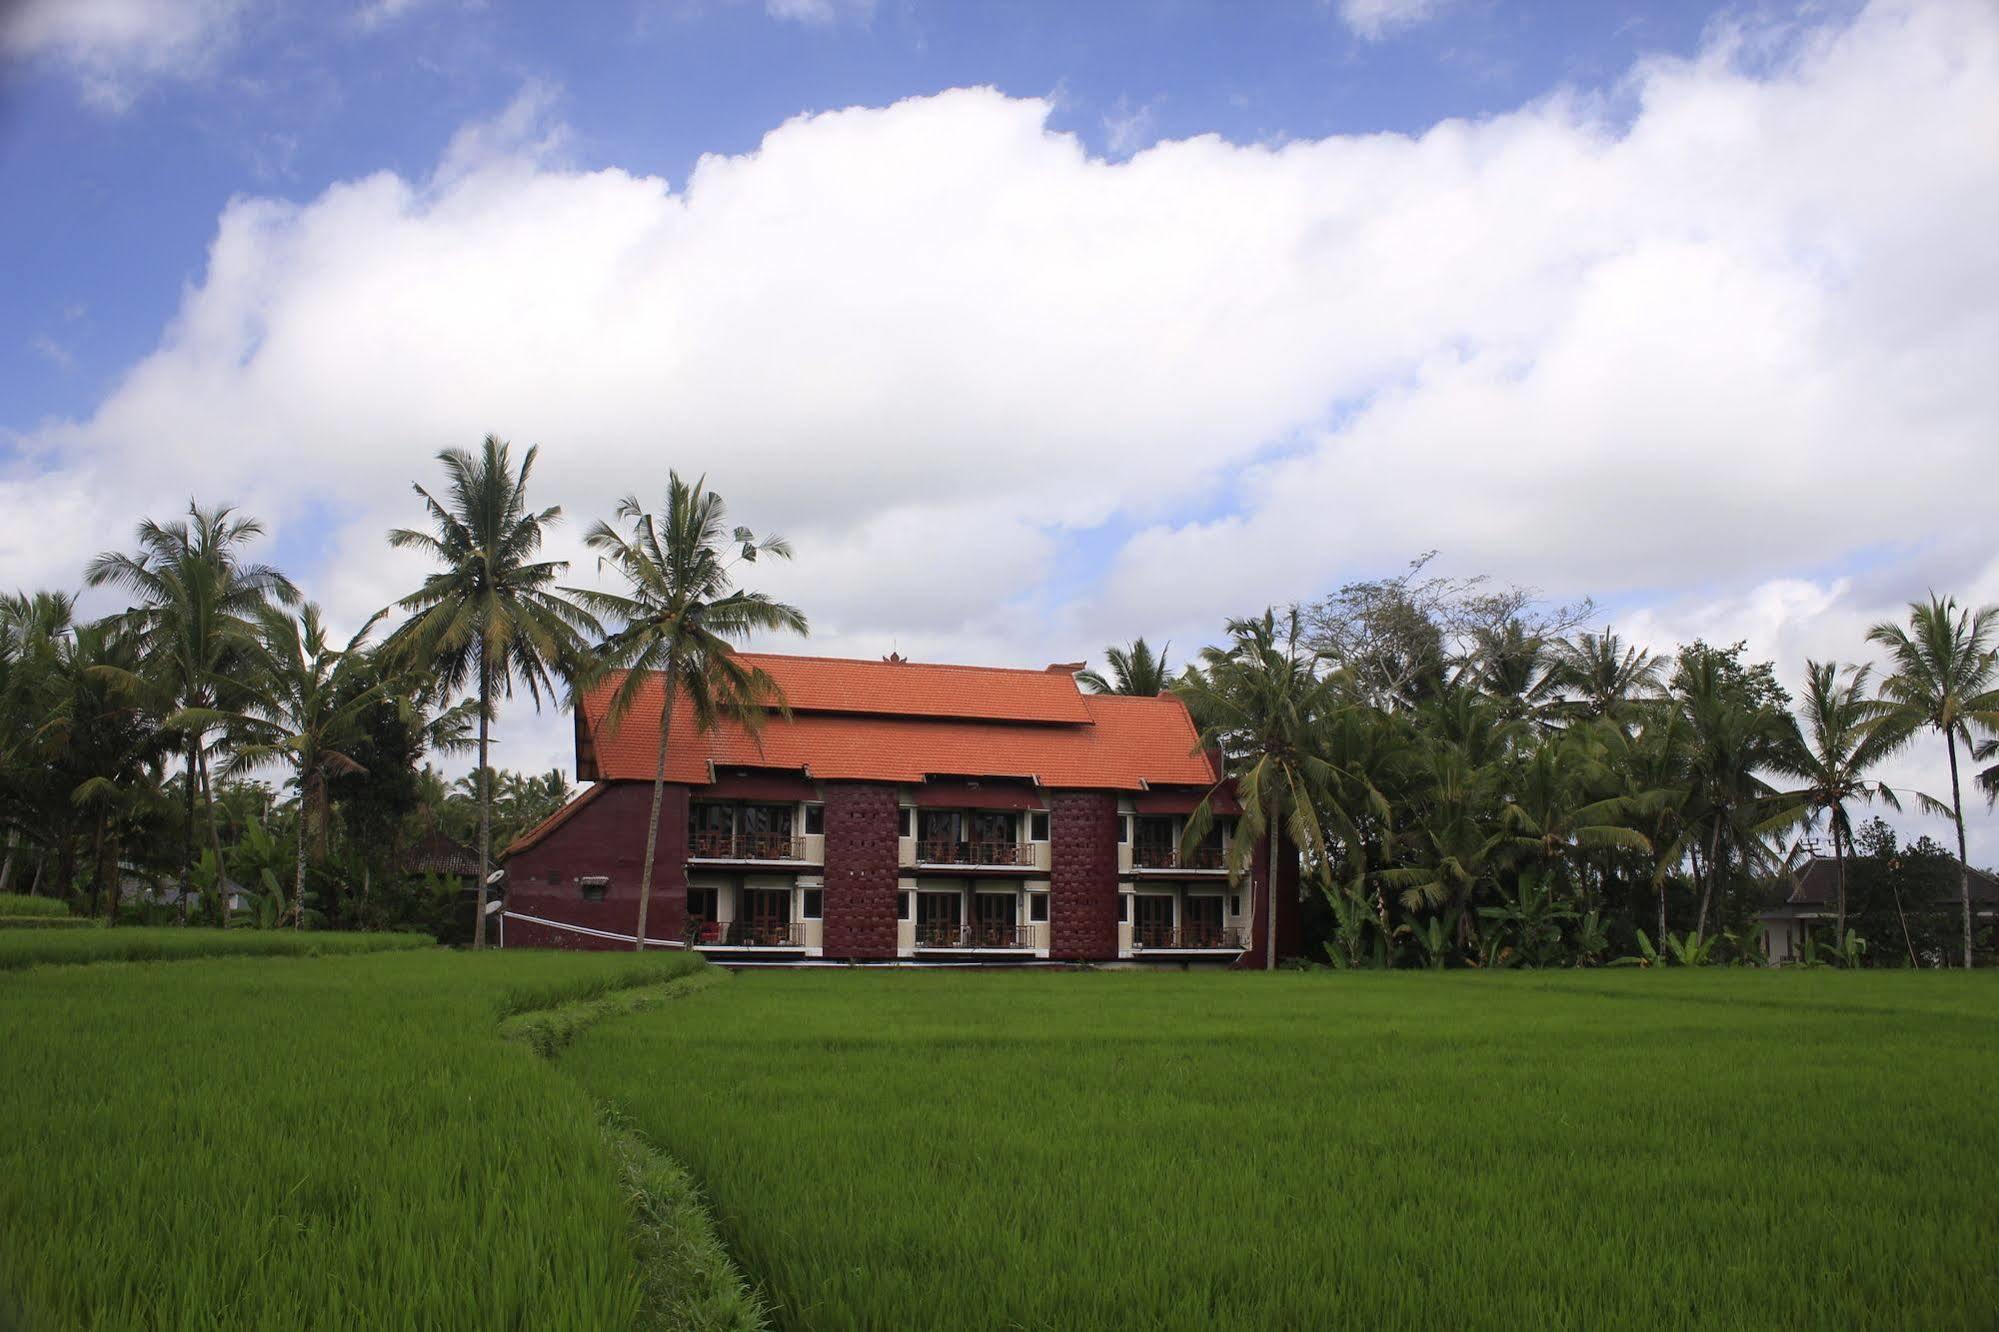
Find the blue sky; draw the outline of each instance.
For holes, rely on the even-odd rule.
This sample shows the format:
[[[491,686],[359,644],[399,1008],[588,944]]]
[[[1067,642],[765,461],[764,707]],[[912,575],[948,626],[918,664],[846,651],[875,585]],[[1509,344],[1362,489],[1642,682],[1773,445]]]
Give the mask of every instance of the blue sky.
[[[408,485],[488,431],[542,447],[538,492],[570,513],[553,553],[579,558],[578,532],[627,493],[655,494],[668,466],[707,474],[745,523],[786,533],[801,555],[769,584],[813,613],[812,651],[1019,664],[1076,659],[1141,633],[1191,651],[1232,616],[1399,570],[1414,556],[1599,603],[1621,633],[1654,646],[1742,639],[1795,683],[1806,657],[1866,658],[1865,629],[1930,589],[1999,602],[1999,564],[1982,477],[1999,430],[1999,11],[1987,0],[1761,0],[1743,5],[1395,0],[952,5],[929,0],[685,0],[562,6],[411,0],[20,0],[0,10],[0,582],[74,587],[85,559],[188,496],[243,503],[270,523],[272,550],[339,623],[357,623],[420,576],[380,535],[414,519]],[[507,716],[507,763],[567,762],[560,717]],[[1935,755],[1911,755],[1896,781],[1935,787]],[[1999,858],[1999,825],[1981,815],[1983,858]]]

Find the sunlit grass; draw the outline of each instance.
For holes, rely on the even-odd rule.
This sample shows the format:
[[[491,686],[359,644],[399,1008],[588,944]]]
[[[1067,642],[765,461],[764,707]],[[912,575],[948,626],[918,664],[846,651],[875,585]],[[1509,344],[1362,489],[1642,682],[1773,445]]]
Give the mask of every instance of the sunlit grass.
[[[601,992],[608,982],[667,978],[700,965],[694,957],[455,953],[426,950],[320,959],[227,957],[156,964],[35,968],[0,976],[0,1123],[0,1326],[141,1328],[621,1328],[641,1316],[643,1284],[626,1170],[588,1093],[521,1045],[499,1038],[499,1012],[528,994],[555,1004]],[[209,939],[272,940],[279,932],[216,932]]]
[[[559,1062],[693,1172],[715,1203],[725,1240],[786,1325],[802,1327],[1989,1326],[1999,1303],[1999,1145],[1989,1121],[1999,1082],[1999,977],[1738,973],[1476,976],[755,974],[661,1010],[593,1027]]]

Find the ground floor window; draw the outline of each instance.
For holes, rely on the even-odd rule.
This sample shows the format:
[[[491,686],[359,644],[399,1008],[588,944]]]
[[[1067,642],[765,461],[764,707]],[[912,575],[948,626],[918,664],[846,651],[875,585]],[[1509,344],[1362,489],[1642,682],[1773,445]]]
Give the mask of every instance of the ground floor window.
[[[959,893],[949,892],[919,891],[916,895],[916,926],[918,942],[935,944],[956,943],[961,923],[962,898]]]
[[[974,941],[982,946],[1009,947],[1013,945],[1017,919],[1018,901],[1015,893],[978,892],[974,894]]]
[[[712,922],[718,918],[718,890],[714,888],[696,888],[690,887],[687,896],[687,916],[690,921]]]

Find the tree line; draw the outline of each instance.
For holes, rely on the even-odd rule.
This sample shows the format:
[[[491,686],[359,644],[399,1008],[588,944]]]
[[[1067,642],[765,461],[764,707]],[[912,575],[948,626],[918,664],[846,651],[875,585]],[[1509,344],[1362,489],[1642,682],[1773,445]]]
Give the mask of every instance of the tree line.
[[[1749,661],[1744,645],[1689,644],[1662,655],[1586,627],[1593,605],[1544,606],[1527,590],[1428,574],[1426,555],[1397,578],[1354,583],[1318,601],[1228,622],[1226,639],[1177,672],[1143,640],[1108,651],[1109,674],[1084,674],[1086,686],[1125,693],[1177,692],[1229,766],[1243,809],[1236,872],[1244,870],[1250,844],[1274,828],[1299,852],[1314,893],[1309,923],[1327,958],[1340,966],[1570,965],[1763,959],[1757,914],[1778,899],[1797,860],[1827,840],[1838,883],[1831,924],[1809,940],[1810,956],[1830,961],[1968,966],[1995,947],[1993,924],[1974,919],[1964,828],[1965,787],[1999,796],[1999,611],[1933,595],[1867,633],[1886,669],[1808,660],[1799,698],[1782,688],[1772,663]],[[1941,740],[1948,782],[1938,795],[1892,789],[1875,776],[1885,759],[1926,739]],[[1904,849],[1879,819],[1856,829],[1857,811],[1871,803],[1946,816],[1955,832],[1955,858],[1926,838]],[[1848,908],[1853,876],[1864,879],[1869,903],[1895,898],[1894,931],[1878,910],[1864,917],[1873,937],[1856,932]],[[1185,829],[1190,845],[1207,834],[1213,815],[1206,802]]]
[[[1999,612],[1933,596],[1869,632],[1886,669],[1808,661],[1797,700],[1743,647],[1696,642],[1659,656],[1589,625],[1593,604],[1545,605],[1527,589],[1429,574],[1427,555],[1398,577],[1353,583],[1320,600],[1227,622],[1224,639],[1176,672],[1144,639],[1107,651],[1106,670],[1078,677],[1086,689],[1182,696],[1234,783],[1243,808],[1234,873],[1255,840],[1278,828],[1314,885],[1309,922],[1326,958],[1341,966],[1563,964],[1759,956],[1753,920],[1788,860],[1822,830],[1838,867],[1838,901],[1823,955],[1835,960],[1968,965],[1993,939],[1973,918],[1963,822],[1965,792],[1999,795]],[[83,582],[127,594],[127,608],[86,622],[72,594],[46,590],[0,598],[0,892],[26,887],[114,917],[133,878],[171,882],[173,910],[218,922],[230,913],[269,924],[447,928],[456,874],[478,885],[468,935],[482,945],[493,851],[568,800],[564,775],[497,772],[490,763],[497,703],[523,691],[537,707],[609,679],[611,728],[639,706],[656,715],[655,814],[676,716],[702,731],[728,720],[754,730],[785,701],[772,680],[733,651],[752,634],[808,631],[802,611],[737,583],[749,564],[792,555],[784,539],[730,524],[720,496],[671,472],[657,511],[628,496],[584,540],[622,590],[574,587],[541,548],[563,511],[528,503],[535,448],[520,456],[490,435],[478,451],[442,451],[443,487],[413,486],[425,522],[388,533],[390,544],[429,556],[432,572],[342,640],[284,572],[250,558],[262,525],[224,505],[138,526],[134,548],[93,559]],[[1927,736],[1945,742],[1949,797],[1891,790],[1874,775],[1886,758]],[[1956,859],[1925,839],[1903,849],[1885,824],[1854,825],[1860,806],[1908,802],[1953,821]],[[1848,919],[1849,872],[1895,897],[1903,949],[1893,950],[1872,910]],[[1937,921],[1937,865],[1955,880],[1958,938],[1948,942]],[[431,757],[473,754],[473,774],[447,784]],[[1185,829],[1192,843],[1212,826],[1206,803]],[[642,870],[640,941],[654,854]]]

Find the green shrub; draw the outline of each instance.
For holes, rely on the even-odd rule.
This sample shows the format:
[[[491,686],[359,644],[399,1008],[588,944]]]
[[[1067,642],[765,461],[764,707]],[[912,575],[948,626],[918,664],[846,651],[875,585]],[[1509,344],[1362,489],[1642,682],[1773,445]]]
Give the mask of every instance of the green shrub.
[[[0,918],[25,917],[63,917],[69,914],[67,903],[59,899],[35,895],[7,893],[0,893]]]

